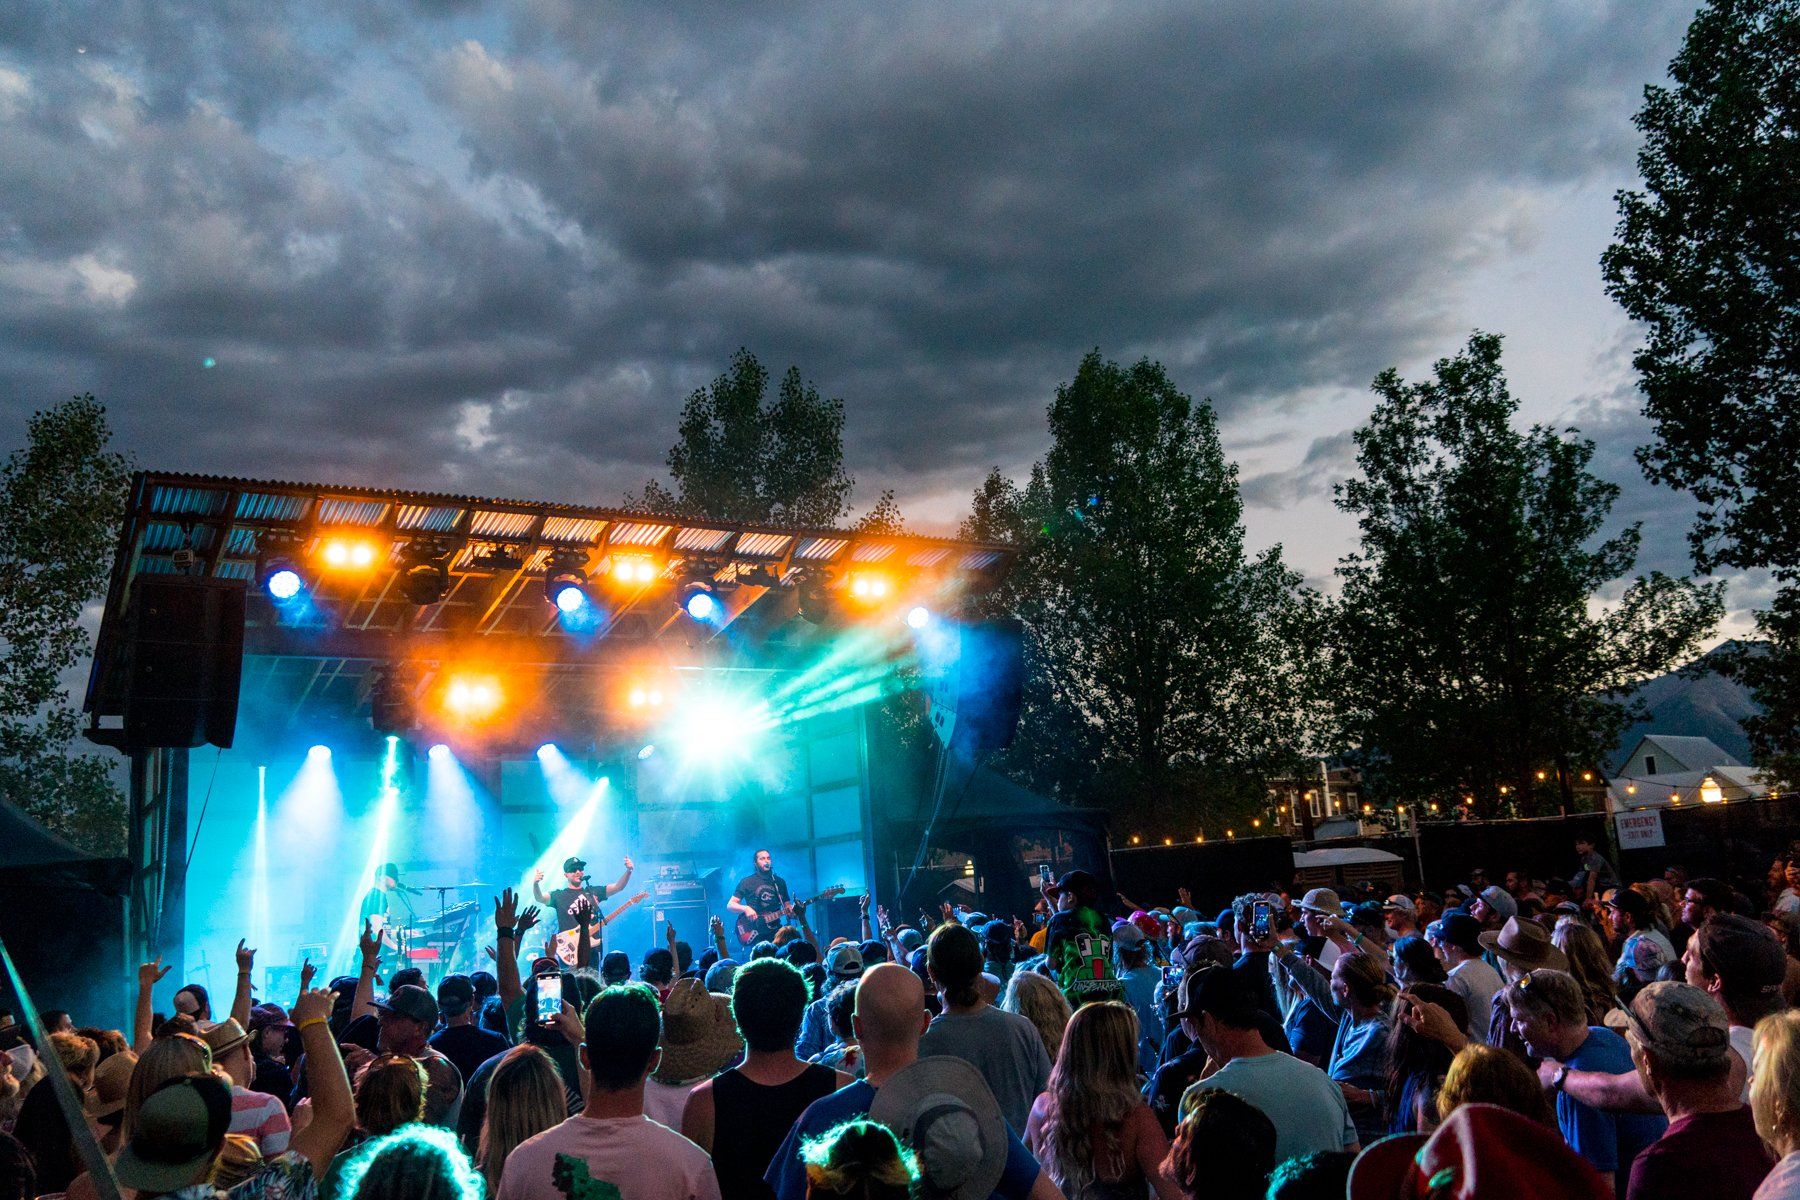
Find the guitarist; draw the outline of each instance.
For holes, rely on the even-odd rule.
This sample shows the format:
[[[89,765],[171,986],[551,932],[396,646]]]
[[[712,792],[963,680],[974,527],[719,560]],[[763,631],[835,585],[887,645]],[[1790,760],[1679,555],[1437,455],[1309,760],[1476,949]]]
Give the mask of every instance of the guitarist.
[[[772,872],[772,854],[766,849],[759,849],[754,856],[756,871],[741,879],[726,907],[749,921],[740,921],[740,927],[753,922],[758,928],[758,937],[751,941],[773,937],[781,922],[781,917],[791,910],[791,897],[786,881]]]
[[[623,860],[624,872],[615,882],[600,887],[588,886],[586,879],[586,862],[579,857],[571,856],[562,865],[568,887],[555,889],[546,896],[541,887],[545,873],[540,869],[533,875],[533,893],[538,903],[548,906],[556,913],[558,933],[574,929],[580,922],[580,913],[584,910],[590,923],[597,919],[599,902],[621,892],[627,885],[635,867],[628,855]]]

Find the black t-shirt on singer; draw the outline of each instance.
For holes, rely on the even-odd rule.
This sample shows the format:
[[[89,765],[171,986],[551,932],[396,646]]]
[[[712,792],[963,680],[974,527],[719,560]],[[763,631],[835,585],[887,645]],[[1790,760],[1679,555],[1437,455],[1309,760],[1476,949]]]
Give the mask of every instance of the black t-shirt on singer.
[[[772,873],[755,872],[741,879],[734,892],[735,898],[752,908],[765,917],[777,912],[790,898],[788,887],[784,879]]]
[[[588,917],[589,925],[597,920],[600,912],[599,904],[606,899],[606,887],[589,886],[581,889],[561,888],[549,892],[549,899],[558,916],[558,933],[575,929],[578,923],[574,910],[576,902],[583,895],[591,897],[594,906]]]

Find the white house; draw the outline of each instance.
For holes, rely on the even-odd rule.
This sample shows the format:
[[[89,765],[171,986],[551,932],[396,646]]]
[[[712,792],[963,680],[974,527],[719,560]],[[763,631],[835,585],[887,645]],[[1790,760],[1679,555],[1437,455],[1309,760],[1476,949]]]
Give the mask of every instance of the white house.
[[[1769,788],[1761,781],[1761,768],[1741,763],[1707,738],[1644,734],[1616,776],[1608,782],[1608,811],[1671,807],[1766,797]]]

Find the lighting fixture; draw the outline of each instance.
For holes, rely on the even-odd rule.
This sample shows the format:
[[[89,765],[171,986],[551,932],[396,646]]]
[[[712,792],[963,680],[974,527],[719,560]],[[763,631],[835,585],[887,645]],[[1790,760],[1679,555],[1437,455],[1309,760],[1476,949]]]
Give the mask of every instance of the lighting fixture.
[[[593,601],[588,591],[588,579],[585,569],[585,555],[577,551],[563,549],[553,552],[545,569],[545,597],[564,615],[573,615],[586,609]]]

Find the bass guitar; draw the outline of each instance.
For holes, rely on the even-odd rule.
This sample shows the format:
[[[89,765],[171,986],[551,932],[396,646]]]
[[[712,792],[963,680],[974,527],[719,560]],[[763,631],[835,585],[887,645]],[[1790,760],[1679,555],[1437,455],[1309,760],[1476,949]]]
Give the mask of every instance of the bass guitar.
[[[652,893],[646,890],[636,894],[617,905],[613,910],[588,926],[588,935],[591,944],[597,944],[605,926],[636,905],[648,899]],[[571,929],[557,933],[553,939],[555,956],[562,963],[571,967],[575,966],[578,939],[577,930]]]
[[[835,885],[808,899],[784,905],[777,909],[754,916],[742,913],[738,914],[736,921],[736,934],[741,946],[750,947],[763,940],[772,939],[782,924],[784,918],[793,914],[796,910],[817,902],[832,900],[846,891],[844,885]]]

